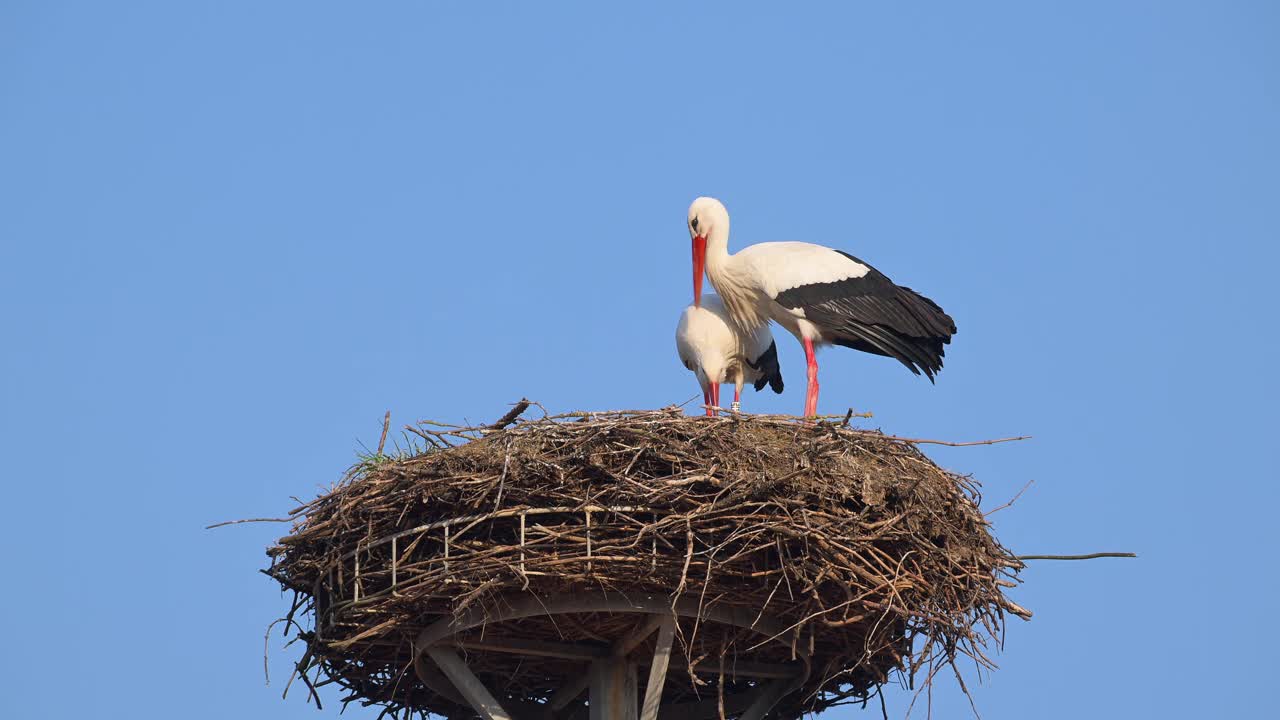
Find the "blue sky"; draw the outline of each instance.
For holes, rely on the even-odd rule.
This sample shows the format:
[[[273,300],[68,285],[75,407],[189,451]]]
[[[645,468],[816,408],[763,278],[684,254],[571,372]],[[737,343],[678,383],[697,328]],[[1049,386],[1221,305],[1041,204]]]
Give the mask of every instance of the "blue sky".
[[[732,245],[795,238],[841,247],[942,303],[960,327],[936,387],[887,360],[840,350],[823,354],[822,410],[870,409],[886,432],[962,440],[1030,433],[1025,444],[930,451],[941,464],[978,477],[993,507],[1036,480],[1016,505],[995,515],[1000,539],[1021,553],[1137,550],[1141,560],[1034,565],[1013,597],[1037,616],[1010,626],[999,670],[974,691],[983,718],[1228,717],[1262,713],[1275,667],[1275,416],[1274,268],[1280,259],[1280,8],[1269,2],[670,4],[220,2],[9,2],[0,7],[0,425],[5,477],[0,716],[17,718],[114,717],[334,717],[279,693],[296,649],[272,648],[273,685],[262,685],[262,632],[286,602],[257,571],[281,525],[202,529],[221,519],[277,515],[338,477],[390,408],[395,419],[492,420],[523,395],[560,410],[663,406],[698,394],[672,347],[677,314],[690,297],[686,205],[699,193],[721,197],[734,215]],[[779,337],[786,395],[747,395],[748,411],[800,411],[804,355],[792,339]],[[968,717],[968,703],[946,678],[934,693],[934,717]],[[890,717],[901,717],[910,694],[890,692]]]

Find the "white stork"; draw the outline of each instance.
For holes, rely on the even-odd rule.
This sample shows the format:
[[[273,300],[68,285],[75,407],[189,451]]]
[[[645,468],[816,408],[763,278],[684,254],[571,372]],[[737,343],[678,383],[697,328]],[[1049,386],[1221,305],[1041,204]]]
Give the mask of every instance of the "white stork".
[[[703,270],[718,292],[731,319],[744,332],[751,333],[773,320],[790,332],[804,345],[807,363],[806,417],[816,415],[818,386],[815,346],[834,344],[897,359],[918,376],[922,372],[932,381],[943,365],[944,347],[956,332],[954,321],[933,301],[905,287],[896,285],[880,272],[852,255],[822,246],[799,242],[769,242],[750,246],[732,255],[728,252],[729,216],[723,204],[714,198],[700,197],[688,209],[688,229],[693,240],[694,304],[700,304]]]
[[[719,407],[720,383],[734,383],[735,389],[732,411],[739,411],[741,392],[744,382],[752,382],[757,392],[767,384],[777,393],[784,391],[775,342],[767,326],[761,326],[744,335],[731,321],[719,297],[709,294],[697,305],[690,305],[681,314],[676,333],[677,350],[681,361],[695,375],[702,390],[705,405]],[[708,408],[707,415],[714,415],[714,411]]]

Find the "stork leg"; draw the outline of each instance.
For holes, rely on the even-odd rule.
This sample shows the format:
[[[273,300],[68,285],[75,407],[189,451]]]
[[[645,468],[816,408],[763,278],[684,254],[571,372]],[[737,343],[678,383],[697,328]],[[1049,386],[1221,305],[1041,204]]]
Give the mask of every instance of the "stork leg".
[[[815,417],[817,413],[817,402],[819,390],[819,385],[817,376],[818,370],[815,351],[812,340],[808,338],[803,338],[803,343],[806,356],[807,368],[807,386],[804,417]]]
[[[740,411],[740,399],[742,386],[739,384],[735,386],[734,397],[733,402],[731,407],[732,411],[736,413]]]
[[[710,387],[709,386],[703,390],[704,406],[709,406],[713,405]],[[706,416],[713,416],[714,412],[708,407],[706,407],[705,412]]]

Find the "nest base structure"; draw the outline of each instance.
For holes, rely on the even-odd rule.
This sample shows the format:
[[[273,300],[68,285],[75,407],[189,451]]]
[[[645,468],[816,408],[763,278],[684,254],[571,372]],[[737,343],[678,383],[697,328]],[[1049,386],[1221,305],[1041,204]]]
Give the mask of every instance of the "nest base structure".
[[[965,655],[990,668],[984,649],[1002,630],[1005,613],[1026,614],[1003,595],[1022,564],[993,538],[979,509],[976,484],[939,468],[910,442],[835,423],[804,423],[778,416],[689,417],[668,411],[578,414],[471,429],[425,422],[409,429],[420,444],[394,458],[378,454],[361,462],[332,490],[294,511],[295,529],[271,549],[270,575],[296,594],[287,619],[307,647],[297,671],[318,703],[321,684],[344,687],[343,702],[381,705],[388,715],[527,720],[684,720],[790,718],[852,702],[864,703],[893,679],[908,685]]]
[[[675,720],[710,720],[724,715],[760,720],[782,697],[803,685],[808,669],[804,662],[764,663],[733,660],[727,673],[756,683],[726,697],[716,694],[708,699],[662,704],[662,694],[667,680],[676,633],[692,631],[692,621],[752,631],[762,642],[786,636],[786,629],[773,619],[729,608],[702,609],[690,598],[672,603],[669,596],[587,592],[546,597],[526,596],[509,603],[497,603],[495,610],[477,610],[455,618],[445,618],[422,630],[416,643],[426,650],[415,659],[414,670],[421,682],[443,696],[470,705],[480,717],[495,719],[519,717],[555,717],[587,691],[589,720],[653,720],[659,717]],[[510,712],[471,670],[453,647],[471,653],[499,653],[532,661],[559,660],[581,665],[581,672],[569,677],[543,704],[507,699],[516,712]],[[484,625],[493,629],[508,621],[537,617],[555,621],[556,616],[589,616],[602,614],[629,621],[626,630],[611,642],[553,642],[511,637],[499,630],[477,634],[469,632]],[[721,672],[718,663],[703,663],[693,671],[715,676]],[[639,696],[637,681],[640,667],[647,667],[647,682]]]

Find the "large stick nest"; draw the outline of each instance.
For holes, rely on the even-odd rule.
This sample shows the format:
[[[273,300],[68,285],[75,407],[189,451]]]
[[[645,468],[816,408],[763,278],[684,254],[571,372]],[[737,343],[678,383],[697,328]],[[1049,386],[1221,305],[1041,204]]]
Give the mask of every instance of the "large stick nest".
[[[306,686],[336,683],[349,691],[343,701],[382,705],[394,716],[475,717],[448,683],[426,682],[414,668],[415,640],[427,626],[480,614],[493,620],[443,640],[463,653],[470,668],[514,715],[571,718],[584,712],[580,700],[553,714],[545,710],[555,691],[585,674],[585,661],[486,651],[485,643],[555,643],[605,651],[647,619],[642,615],[589,611],[501,620],[502,611],[531,597],[554,604],[568,597],[656,597],[685,611],[679,619],[663,704],[710,703],[712,718],[742,711],[732,701],[767,681],[768,668],[794,668],[799,687],[776,706],[769,717],[789,718],[848,702],[864,702],[890,680],[921,687],[963,654],[989,668],[984,650],[1003,633],[1004,613],[1027,614],[1003,596],[1021,563],[994,539],[982,514],[975,482],[943,470],[907,441],[833,422],[804,423],[778,416],[690,417],[666,410],[550,416],[508,427],[466,428],[427,423],[408,428],[424,449],[366,458],[330,491],[294,511],[294,530],[271,549],[269,575],[296,594],[288,619],[307,647],[298,669]],[[714,621],[715,610],[756,619],[749,628]],[[652,639],[634,649],[634,660],[646,667],[653,649]]]

